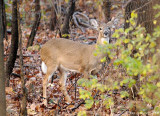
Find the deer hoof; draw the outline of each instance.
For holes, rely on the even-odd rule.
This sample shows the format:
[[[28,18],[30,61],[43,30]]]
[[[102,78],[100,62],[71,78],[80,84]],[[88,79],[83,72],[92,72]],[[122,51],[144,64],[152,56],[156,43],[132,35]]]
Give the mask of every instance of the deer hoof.
[[[47,101],[46,98],[43,102],[44,105],[47,106]]]

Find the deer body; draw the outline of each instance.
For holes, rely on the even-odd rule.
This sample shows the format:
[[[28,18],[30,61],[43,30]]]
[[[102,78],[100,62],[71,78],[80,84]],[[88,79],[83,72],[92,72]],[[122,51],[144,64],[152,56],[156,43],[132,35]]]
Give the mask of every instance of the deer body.
[[[90,72],[100,63],[99,57],[101,56],[95,56],[94,57],[93,52],[95,52],[96,47],[95,46],[97,45],[90,45],[82,44],[78,42],[73,42],[75,41],[60,38],[58,39],[54,39],[49,41],[42,47],[41,52],[42,55],[41,56],[42,61],[48,66],[52,64],[56,65],[56,68],[63,68],[70,71],[74,71],[76,72],[83,73],[84,70],[86,70]],[[87,67],[86,65],[87,63]],[[48,49],[49,48],[51,49]]]
[[[65,86],[67,77],[67,72],[70,71],[78,72],[83,74],[85,78],[88,78],[92,71],[96,71],[97,72],[101,69],[102,65],[103,64],[99,61],[107,55],[105,54],[100,54],[96,56],[95,57],[93,53],[95,52],[97,44],[98,45],[103,45],[104,40],[109,42],[110,33],[110,29],[107,28],[106,30],[104,29],[100,30],[99,33],[98,39],[96,44],[92,45],[83,44],[81,43],[66,39],[60,38],[50,40],[42,46],[41,51],[42,67],[42,71],[47,74],[45,74],[45,77],[43,81],[43,97],[46,98],[47,97],[46,93],[47,85],[49,78],[51,78],[55,71],[58,70],[59,70],[60,74],[60,78],[61,90],[63,93],[67,102],[71,102],[71,99],[68,94]],[[47,105],[47,101],[45,98],[44,102],[45,105]]]

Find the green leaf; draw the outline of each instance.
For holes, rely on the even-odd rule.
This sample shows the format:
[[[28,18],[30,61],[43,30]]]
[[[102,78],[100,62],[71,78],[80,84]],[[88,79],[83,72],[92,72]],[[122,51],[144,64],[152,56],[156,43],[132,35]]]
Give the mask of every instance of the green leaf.
[[[106,62],[106,57],[105,57],[101,59],[101,62]]]
[[[133,45],[132,44],[128,44],[128,49],[131,50],[133,49]]]
[[[131,41],[129,39],[125,39],[124,42],[125,43],[129,43]]]
[[[129,82],[129,79],[127,78],[125,79],[124,80],[120,82],[120,86],[124,86],[122,85],[125,84]]]
[[[134,79],[130,79],[128,86],[130,89],[135,83],[136,85],[136,81]]]
[[[86,79],[82,78],[80,79],[79,79],[77,83],[79,85],[83,85],[81,84],[85,83]]]
[[[155,111],[156,115],[160,115],[160,103],[158,107],[157,105],[154,109],[154,113]]]
[[[157,45],[156,44],[155,42],[151,42],[149,47],[152,48],[153,48]]]
[[[155,9],[160,9],[160,5],[158,4],[157,4],[153,6],[153,9],[157,10]]]
[[[86,111],[79,111],[78,114],[78,116],[87,116]]]
[[[86,102],[85,107],[88,109],[90,109],[92,106],[94,102],[94,100],[90,99],[86,100],[85,99],[85,104]]]
[[[121,98],[128,97],[129,95],[127,91],[121,91],[120,94]]]
[[[114,89],[119,89],[119,86],[117,80],[115,83],[114,81],[113,88]]]
[[[112,97],[107,97],[104,101],[103,103],[106,107],[107,109],[111,107],[113,104],[114,106],[114,102]]]

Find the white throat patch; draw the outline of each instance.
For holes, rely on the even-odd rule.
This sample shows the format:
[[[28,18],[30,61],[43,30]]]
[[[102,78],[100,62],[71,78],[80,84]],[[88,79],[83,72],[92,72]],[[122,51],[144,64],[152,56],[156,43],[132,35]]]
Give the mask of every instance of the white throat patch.
[[[109,37],[105,38],[103,38],[102,37],[101,42],[103,45],[105,41],[106,42],[109,44]]]

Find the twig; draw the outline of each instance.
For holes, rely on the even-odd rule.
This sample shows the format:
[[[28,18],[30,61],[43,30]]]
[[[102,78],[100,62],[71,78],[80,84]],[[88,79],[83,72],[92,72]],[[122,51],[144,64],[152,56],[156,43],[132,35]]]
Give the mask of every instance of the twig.
[[[59,100],[58,103],[55,102],[51,99],[49,99],[49,102],[54,104],[60,107],[61,110],[61,106],[59,104]],[[47,99],[42,96],[39,97],[42,99]],[[46,108],[47,108],[47,107],[46,106]]]
[[[26,64],[22,66],[25,67],[30,67],[31,68],[40,67],[42,65],[36,65],[30,64]],[[20,67],[20,65],[16,65],[15,63],[15,67]]]
[[[75,85],[74,83],[75,87],[75,101],[76,99],[76,92],[77,86],[76,88],[77,84],[77,79],[75,77]]]
[[[129,109],[125,110],[118,116],[122,116],[122,114],[123,114],[127,111],[129,111],[127,110]]]
[[[85,100],[82,100],[78,105],[71,109],[73,111],[78,108],[83,104],[85,104]]]
[[[33,57],[37,56],[40,57],[40,55],[36,54],[23,54],[23,57]],[[10,54],[4,54],[4,56],[8,56]],[[18,57],[21,55],[17,54],[17,58]]]
[[[21,78],[21,76],[20,75],[15,73],[11,73],[11,75]]]

